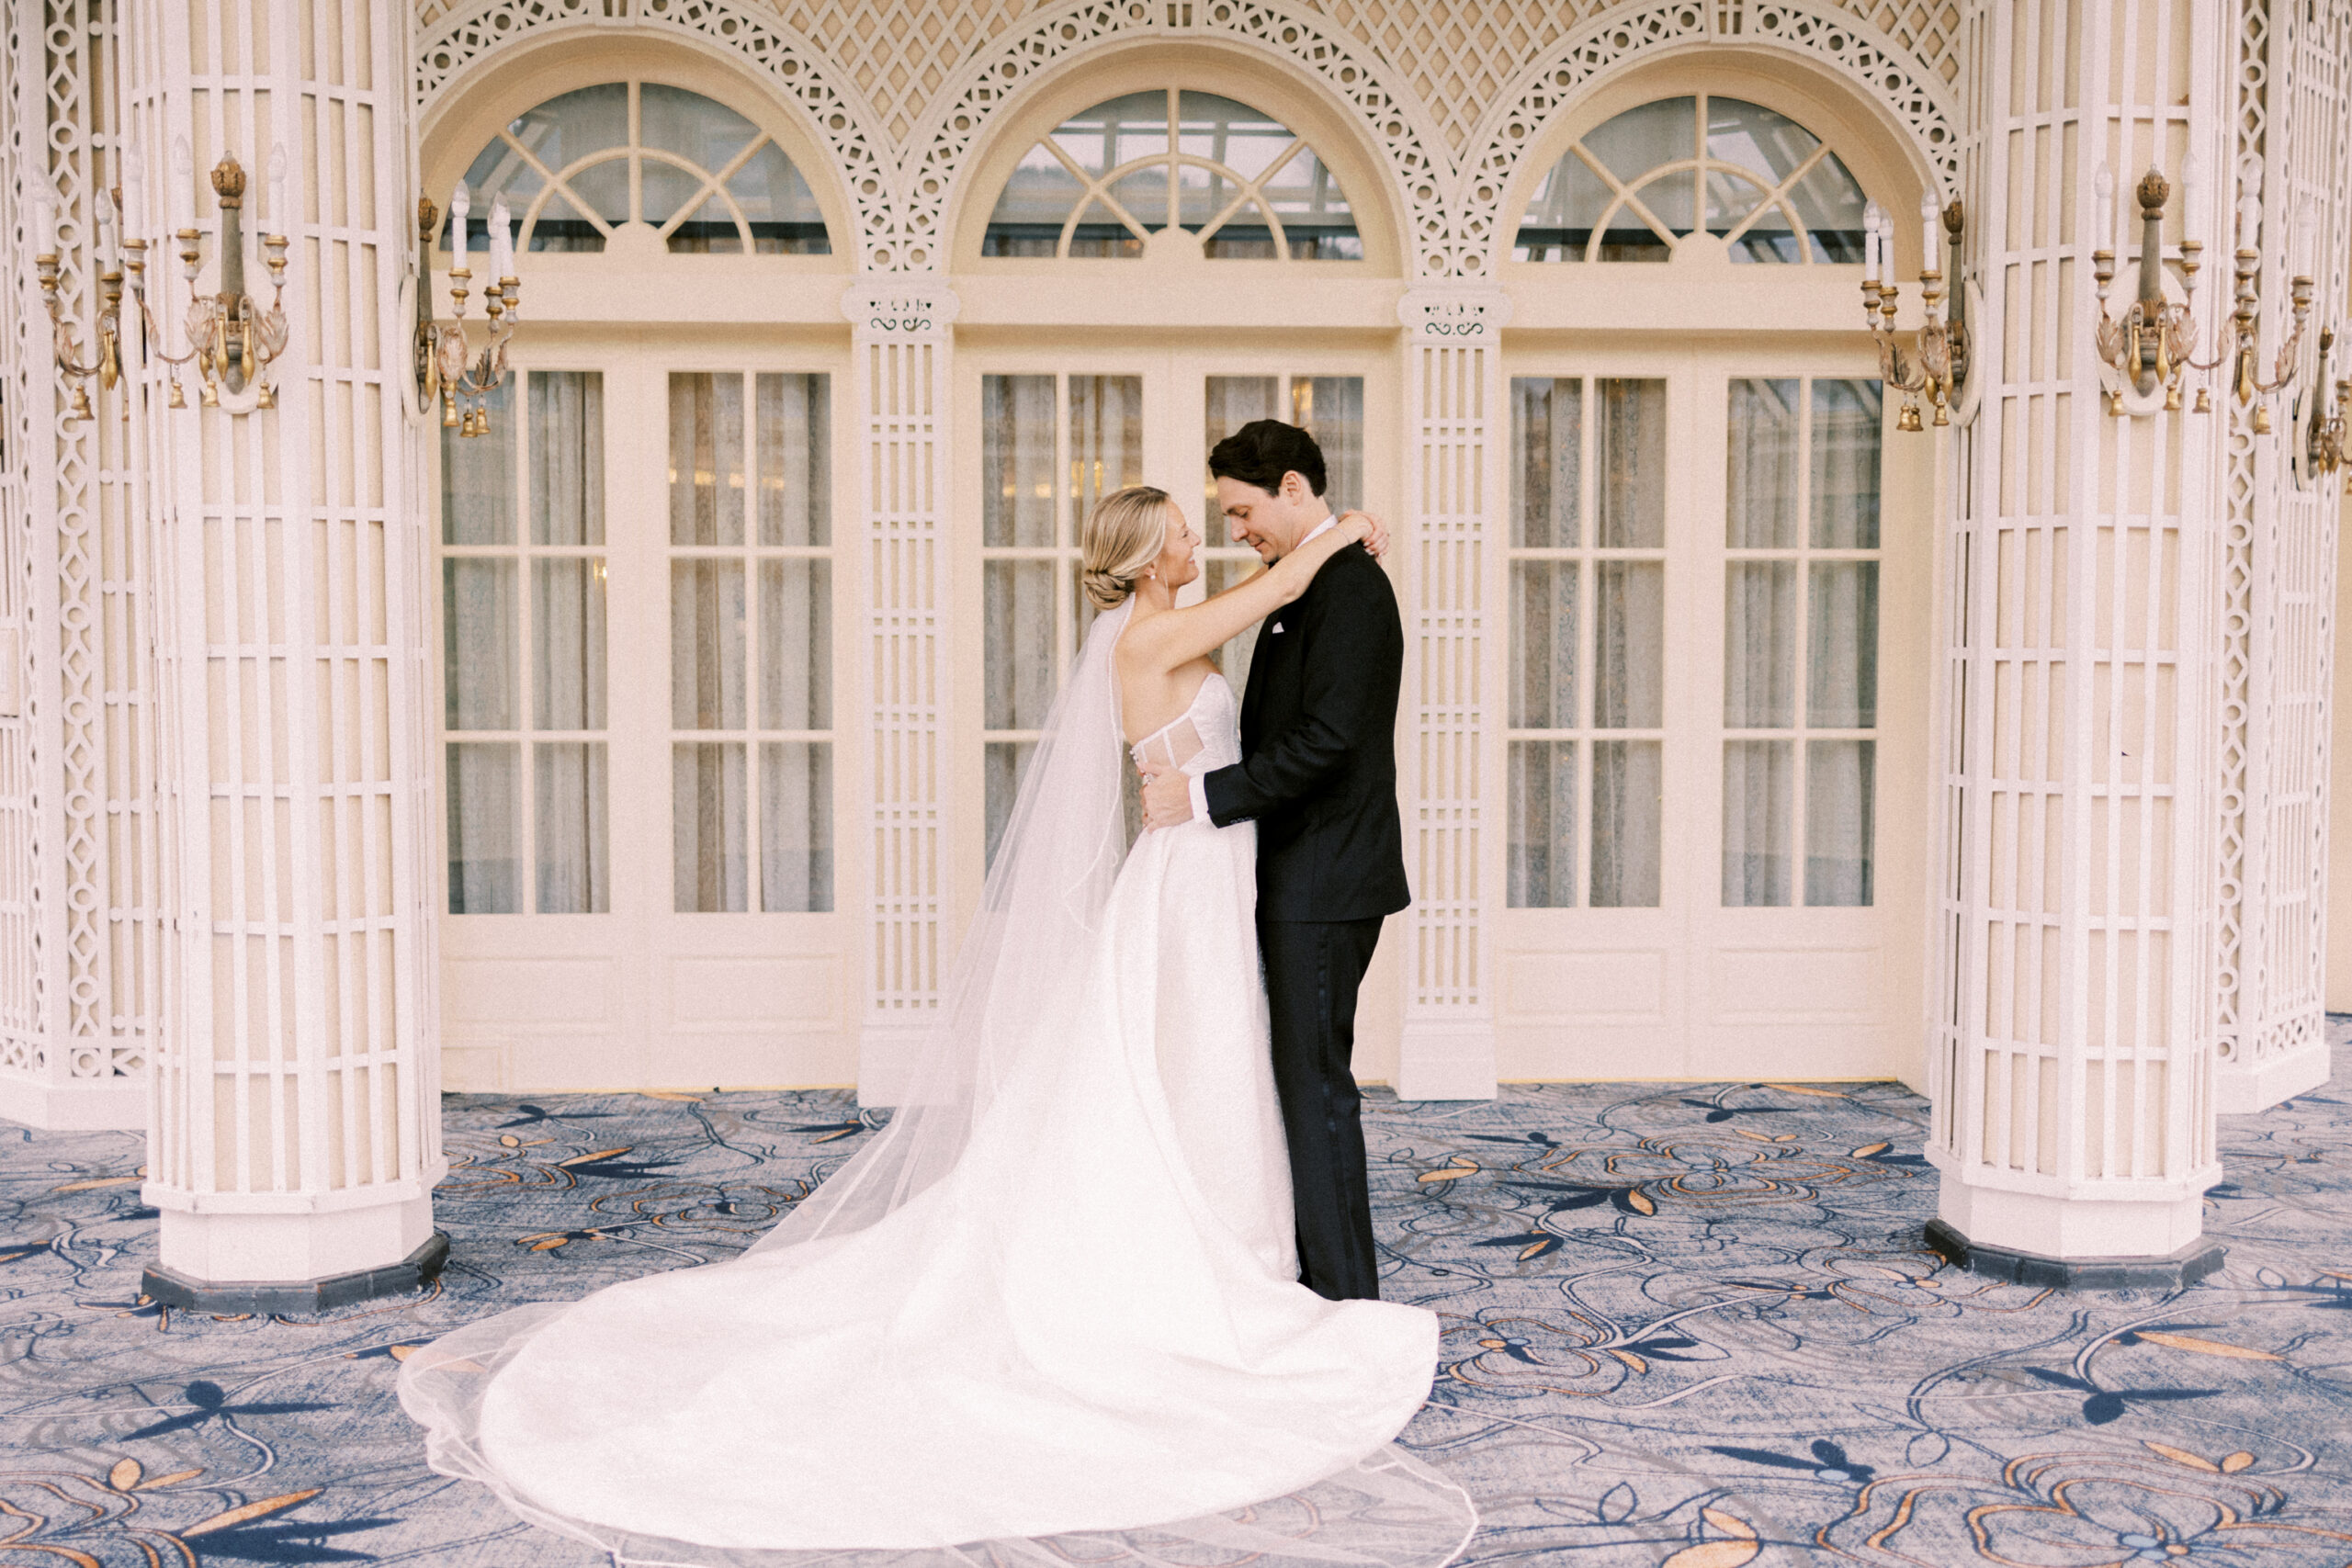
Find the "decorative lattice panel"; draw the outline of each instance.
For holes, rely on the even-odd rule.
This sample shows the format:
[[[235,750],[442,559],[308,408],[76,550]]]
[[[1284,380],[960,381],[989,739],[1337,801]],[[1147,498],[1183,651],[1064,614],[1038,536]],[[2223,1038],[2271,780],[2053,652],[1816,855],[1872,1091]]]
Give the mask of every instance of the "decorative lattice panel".
[[[1586,2],[1548,5],[1433,5],[1422,0],[1319,0],[1315,7],[1360,41],[1427,106],[1450,159],[1458,160],[1486,114],[1531,64],[1602,7]]]
[[[43,982],[45,947],[41,883],[43,870],[34,782],[36,708],[28,702],[35,672],[26,623],[35,586],[35,529],[44,522],[33,504],[36,412],[45,413],[47,333],[30,281],[32,217],[21,181],[0,182],[0,255],[8,264],[0,277],[0,626],[13,639],[13,667],[0,672],[20,694],[17,713],[0,716],[0,1073],[28,1079],[41,1072],[47,1025]],[[19,4],[5,7],[5,77],[0,77],[0,147],[10,168],[26,168],[38,158],[46,123],[45,45],[39,8]]]

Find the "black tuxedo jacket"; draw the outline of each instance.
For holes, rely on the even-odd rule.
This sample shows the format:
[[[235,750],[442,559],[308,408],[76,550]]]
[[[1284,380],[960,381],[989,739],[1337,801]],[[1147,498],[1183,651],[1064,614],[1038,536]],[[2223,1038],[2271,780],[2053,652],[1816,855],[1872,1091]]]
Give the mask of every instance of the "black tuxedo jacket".
[[[1203,781],[1211,819],[1220,827],[1252,818],[1257,823],[1259,918],[1284,921],[1347,921],[1385,916],[1409,906],[1396,796],[1395,735],[1404,651],[1403,628],[1393,588],[1377,561],[1363,548],[1351,547],[1326,563],[1302,596],[1261,623],[1241,709],[1242,762],[1207,773]]]

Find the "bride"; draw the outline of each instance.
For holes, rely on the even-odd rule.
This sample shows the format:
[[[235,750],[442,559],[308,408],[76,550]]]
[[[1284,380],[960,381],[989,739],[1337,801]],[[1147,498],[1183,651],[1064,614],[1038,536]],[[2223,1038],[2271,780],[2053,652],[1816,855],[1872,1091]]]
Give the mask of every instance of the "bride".
[[[1134,486],[1100,502],[1082,529],[1082,587],[1100,613],[1038,744],[910,1094],[875,1139],[740,1258],[619,1283],[576,1303],[530,1305],[453,1331],[402,1363],[400,1391],[437,1472],[486,1483],[521,1517],[591,1542],[624,1563],[753,1566],[935,1562],[1175,1565],[1358,1563],[1432,1568],[1458,1555],[1476,1522],[1465,1495],[1390,1443],[1427,1396],[1439,1348],[1435,1314],[1395,1303],[1326,1300],[1297,1282],[1286,1153],[1275,1100],[1254,925],[1254,828],[1194,822],[1143,835],[1124,856],[1121,739],[1134,760],[1201,773],[1238,760],[1237,700],[1206,655],[1300,594],[1323,563],[1372,532],[1356,513],[1226,593],[1178,609],[1200,540],[1165,491]]]

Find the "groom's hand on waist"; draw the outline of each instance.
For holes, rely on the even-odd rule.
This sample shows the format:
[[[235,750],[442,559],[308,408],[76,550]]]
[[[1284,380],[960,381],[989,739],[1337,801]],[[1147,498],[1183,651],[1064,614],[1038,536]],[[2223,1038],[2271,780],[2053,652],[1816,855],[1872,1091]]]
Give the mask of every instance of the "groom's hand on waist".
[[[1181,771],[1154,762],[1139,768],[1145,782],[1142,794],[1144,818],[1148,829],[1172,828],[1194,818],[1195,812],[1191,778]]]

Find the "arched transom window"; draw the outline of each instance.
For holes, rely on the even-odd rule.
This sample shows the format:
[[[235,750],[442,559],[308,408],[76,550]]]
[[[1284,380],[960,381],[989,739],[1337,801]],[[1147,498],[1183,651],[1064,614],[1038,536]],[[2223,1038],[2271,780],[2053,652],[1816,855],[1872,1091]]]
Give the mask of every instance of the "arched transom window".
[[[518,223],[517,246],[533,251],[601,252],[616,229],[632,222],[649,225],[672,253],[826,254],[831,250],[822,215],[805,178],[774,140],[736,111],[704,96],[657,82],[627,81],[603,84],[563,94],[521,114],[492,137],[466,172],[473,197],[469,231],[480,240],[493,199],[503,194]]]
[[[985,231],[981,254],[991,256],[1137,257],[1154,232],[1174,230],[1196,235],[1208,257],[1360,260],[1364,255],[1353,212],[1334,175],[1306,141],[1272,118],[1233,99],[1170,87],[1121,96],[1069,118],[1023,156],[1004,188]]]
[[[1733,262],[1858,262],[1862,260],[1864,194],[1845,165],[1819,137],[1784,115],[1743,100],[1701,94],[1656,101],[1621,113],[1580,138],[1547,174],[1532,197],[1515,242],[1516,260],[1665,262],[1678,240],[1702,227],[1725,243]]]

